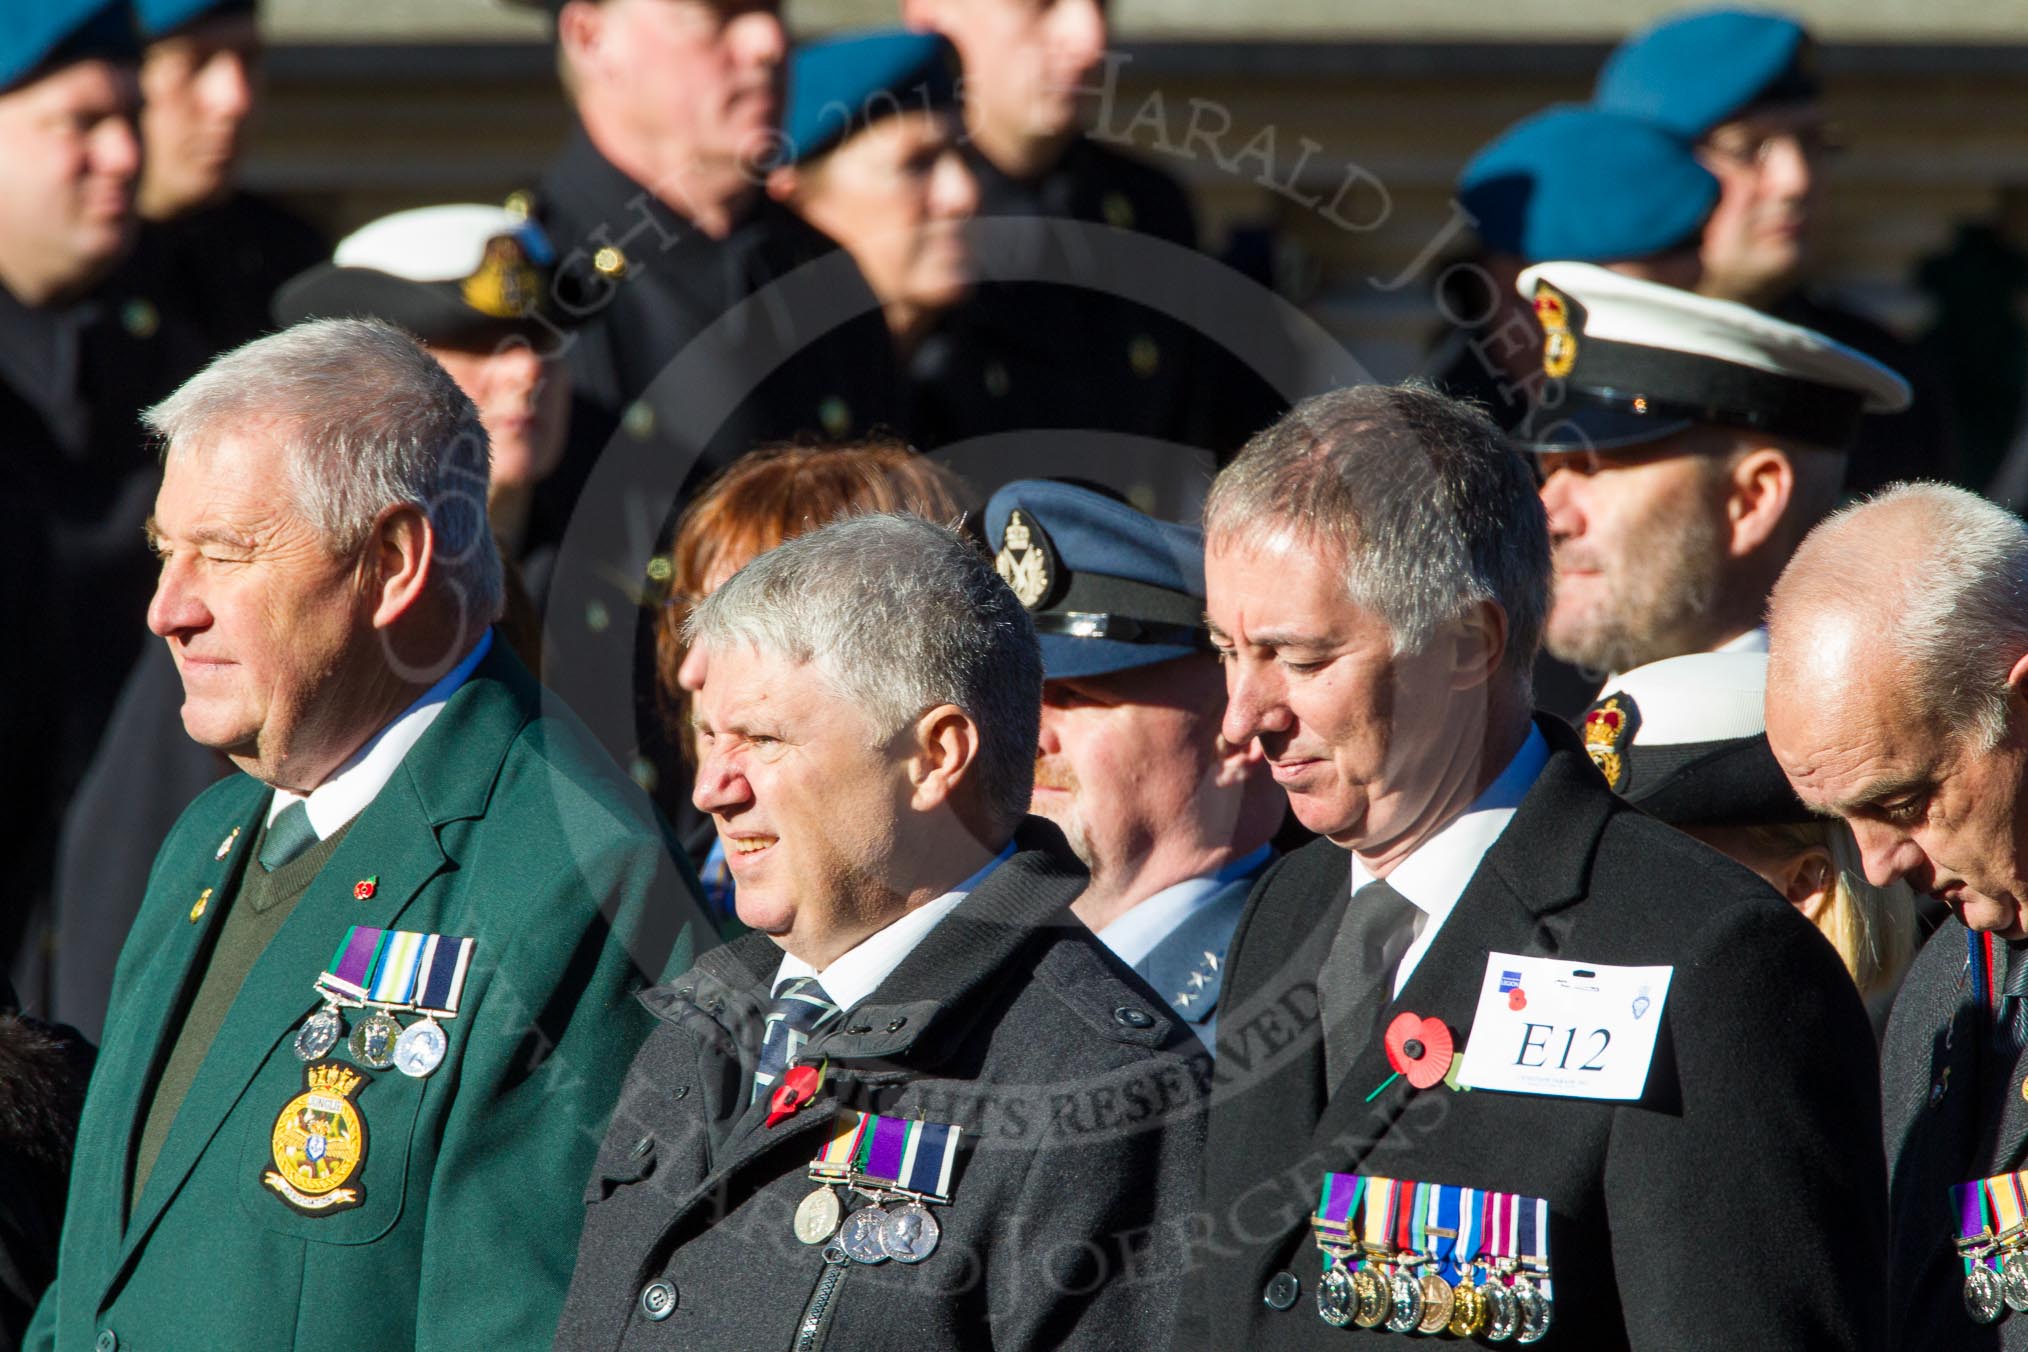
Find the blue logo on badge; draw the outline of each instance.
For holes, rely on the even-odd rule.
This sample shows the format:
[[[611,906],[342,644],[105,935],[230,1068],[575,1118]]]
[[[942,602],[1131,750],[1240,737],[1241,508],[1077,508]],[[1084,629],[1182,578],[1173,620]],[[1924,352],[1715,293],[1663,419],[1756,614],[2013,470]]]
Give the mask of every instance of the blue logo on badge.
[[[311,1163],[320,1162],[325,1156],[327,1149],[326,1138],[321,1134],[311,1134],[305,1144],[305,1153]]]
[[[1505,993],[1514,990],[1520,986],[1522,978],[1520,972],[1503,969],[1500,980],[1499,991]]]

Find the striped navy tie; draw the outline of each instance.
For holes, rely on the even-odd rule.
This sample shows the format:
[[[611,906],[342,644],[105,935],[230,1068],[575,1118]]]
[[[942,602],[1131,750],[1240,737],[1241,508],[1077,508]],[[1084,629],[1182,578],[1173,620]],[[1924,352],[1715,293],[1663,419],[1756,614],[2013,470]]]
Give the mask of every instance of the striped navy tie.
[[[756,1102],[761,1101],[810,1038],[840,1012],[814,977],[797,977],[785,982],[779,987],[766,1015],[762,1044],[756,1070],[752,1098]]]

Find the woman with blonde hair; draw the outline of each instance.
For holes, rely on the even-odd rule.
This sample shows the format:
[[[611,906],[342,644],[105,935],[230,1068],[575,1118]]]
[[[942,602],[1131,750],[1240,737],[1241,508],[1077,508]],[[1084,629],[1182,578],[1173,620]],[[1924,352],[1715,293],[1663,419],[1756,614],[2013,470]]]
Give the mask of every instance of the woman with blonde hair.
[[[1640,808],[1726,854],[1761,876],[1820,930],[1838,953],[1879,1024],[1914,952],[1916,927],[1914,895],[1904,882],[1878,888],[1867,881],[1855,841],[1844,822],[1812,815],[1795,796],[1767,744],[1763,712],[1767,657],[1763,652],[1720,652],[1683,656],[1648,664],[1616,678],[1583,717],[1582,733],[1592,758],[1616,791]]]

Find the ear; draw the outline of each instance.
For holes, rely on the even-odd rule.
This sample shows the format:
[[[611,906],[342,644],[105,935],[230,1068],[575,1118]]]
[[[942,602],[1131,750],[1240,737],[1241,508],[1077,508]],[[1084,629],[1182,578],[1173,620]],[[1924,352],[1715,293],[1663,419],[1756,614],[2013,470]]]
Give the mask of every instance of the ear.
[[[971,717],[956,706],[944,703],[926,712],[915,721],[912,735],[914,744],[906,767],[911,787],[910,807],[917,811],[927,811],[949,803],[960,785],[974,778],[981,749],[980,729]]]
[[[1475,605],[1456,622],[1449,636],[1449,668],[1451,689],[1460,691],[1477,688],[1491,680],[1501,665],[1507,645],[1508,627],[1504,609],[1497,602],[1485,601]]]
[[[769,171],[764,182],[765,192],[776,203],[788,204],[792,203],[804,184],[804,176],[795,166],[783,165]]]
[[[1796,473],[1787,455],[1777,449],[1764,447],[1747,452],[1732,468],[1726,506],[1730,535],[1729,552],[1732,557],[1745,557],[1762,548],[1776,534],[1796,490]]]
[[[900,13],[902,25],[912,31],[921,32],[938,31],[942,8],[938,0],[901,0]]]
[[[386,508],[375,521],[360,560],[361,581],[366,600],[372,607],[372,624],[378,629],[387,630],[415,608],[433,575],[434,532],[424,512],[410,503]]]
[[[1784,896],[1812,923],[1817,925],[1830,905],[1837,883],[1837,871],[1828,849],[1822,846],[1811,846],[1785,864],[1782,875]]]
[[[604,34],[604,14],[600,5],[583,0],[571,0],[559,10],[556,20],[556,40],[559,49],[573,66],[582,69],[597,59],[600,42]]]

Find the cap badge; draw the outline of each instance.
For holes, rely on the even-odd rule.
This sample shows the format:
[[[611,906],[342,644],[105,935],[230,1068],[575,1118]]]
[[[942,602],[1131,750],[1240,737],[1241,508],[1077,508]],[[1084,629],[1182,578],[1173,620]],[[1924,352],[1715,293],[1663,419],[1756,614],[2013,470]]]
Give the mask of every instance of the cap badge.
[[[488,242],[480,266],[462,285],[463,299],[475,310],[497,319],[518,319],[527,317],[536,307],[541,287],[540,278],[531,264],[522,242],[512,235],[500,235]]]
[[[1616,692],[1595,703],[1585,713],[1582,728],[1586,752],[1615,792],[1625,791],[1630,774],[1626,751],[1641,722],[1639,708],[1630,696]]]
[[[1576,337],[1570,326],[1569,307],[1565,298],[1546,283],[1538,283],[1534,303],[1535,316],[1544,334],[1543,369],[1548,378],[1559,379],[1567,377],[1574,367],[1578,349]]]
[[[1060,571],[1046,534],[1019,508],[1011,510],[1003,532],[1003,544],[995,559],[996,570],[1027,610],[1037,611],[1046,604],[1057,581]]]

